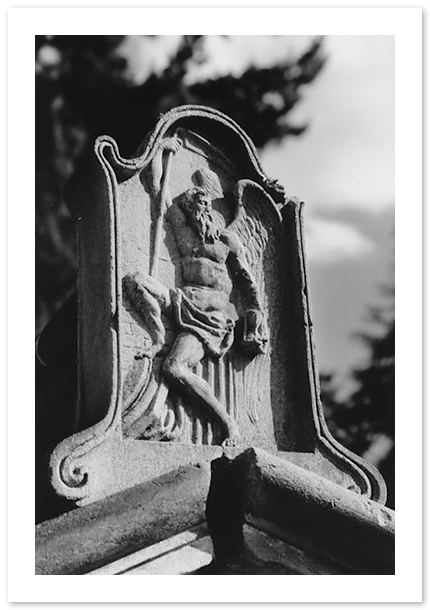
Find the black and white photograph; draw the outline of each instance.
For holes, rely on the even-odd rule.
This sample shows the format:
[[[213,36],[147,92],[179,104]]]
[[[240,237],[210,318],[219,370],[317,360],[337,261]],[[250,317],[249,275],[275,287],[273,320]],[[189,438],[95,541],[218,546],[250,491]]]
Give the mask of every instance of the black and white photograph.
[[[34,46],[34,183],[26,185],[34,213],[35,298],[35,382],[29,390],[29,462],[35,465],[26,532],[34,532],[24,570],[32,585],[20,592],[12,573],[11,601],[187,602],[252,601],[400,601],[402,594],[363,587],[359,594],[347,590],[348,577],[396,579],[406,601],[419,601],[418,571],[405,589],[405,556],[397,551],[404,538],[405,470],[406,447],[405,432],[420,421],[420,404],[411,393],[408,425],[397,407],[405,394],[396,382],[396,319],[404,310],[403,276],[405,243],[399,244],[398,208],[410,206],[410,216],[420,214],[418,169],[403,176],[415,201],[406,201],[399,171],[399,137],[418,137],[419,112],[411,112],[409,131],[398,126],[402,105],[397,94],[406,40],[400,27],[420,33],[421,10],[404,8],[404,25],[394,9],[355,9],[357,29],[352,34],[352,9],[229,9],[186,9],[192,28],[176,7],[162,28],[153,27],[162,9],[23,9],[40,23],[29,40]],[[66,595],[38,576],[143,576],[129,586],[85,579],[83,589]],[[322,585],[320,594],[295,579],[281,580],[263,594],[259,579],[225,579],[221,576],[339,576],[340,589]],[[217,576],[192,587],[179,581],[177,596],[155,576]],[[79,26],[77,20],[88,13],[107,16],[106,27]],[[268,27],[267,14],[290,17],[295,27]],[[138,30],[138,23],[125,27],[125,16],[141,16],[143,34],[103,33]],[[215,33],[232,16],[250,27],[225,27],[226,34]],[[410,543],[419,545],[419,510]],[[20,9],[11,9],[10,30],[15,32]],[[420,77],[412,73],[409,91],[419,91]],[[201,35],[213,15],[219,28]],[[365,16],[376,16],[372,28],[363,27]],[[396,501],[400,519],[399,539],[395,527]],[[17,550],[10,550],[11,566],[17,566]],[[327,26],[334,14],[340,18],[336,28]],[[409,153],[419,162],[419,143]],[[220,582],[231,583],[227,589],[209,586]],[[16,412],[10,419],[10,431],[18,421]],[[419,481],[419,463],[410,480]],[[420,40],[408,53],[421,52]]]

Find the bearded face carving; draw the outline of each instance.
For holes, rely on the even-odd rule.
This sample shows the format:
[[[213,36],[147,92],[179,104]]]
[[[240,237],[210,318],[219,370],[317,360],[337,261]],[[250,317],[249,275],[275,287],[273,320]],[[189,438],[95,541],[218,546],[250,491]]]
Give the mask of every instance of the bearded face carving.
[[[199,236],[202,243],[206,242],[214,243],[219,236],[220,231],[216,224],[211,201],[209,194],[201,187],[195,187],[188,190],[183,197],[180,204],[186,215],[191,225]]]

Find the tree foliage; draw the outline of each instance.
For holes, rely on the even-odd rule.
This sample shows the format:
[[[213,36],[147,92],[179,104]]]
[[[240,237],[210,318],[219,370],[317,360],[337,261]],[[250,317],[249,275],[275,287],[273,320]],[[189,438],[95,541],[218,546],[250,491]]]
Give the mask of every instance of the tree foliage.
[[[131,156],[161,114],[181,104],[204,104],[221,110],[237,121],[260,147],[288,136],[300,134],[307,126],[292,124],[287,115],[299,100],[302,86],[312,82],[324,64],[321,39],[316,39],[298,59],[284,61],[263,70],[250,65],[238,78],[230,75],[194,82],[187,78],[192,68],[207,59],[204,54],[204,36],[183,36],[167,67],[159,73],[154,71],[139,85],[128,78],[127,59],[119,52],[126,36],[36,36],[36,325],[38,331],[74,288],[76,266],[75,229],[62,199],[63,188],[85,151],[100,134],[107,134],[116,138],[123,156]]]
[[[394,508],[394,451],[395,429],[395,323],[393,307],[389,306],[369,309],[372,322],[376,323],[377,331],[359,334],[360,339],[367,345],[369,356],[365,366],[353,370],[351,376],[354,388],[346,399],[339,400],[336,386],[331,375],[321,375],[321,395],[329,428],[334,436],[344,445],[357,454],[362,455],[377,466],[385,478],[388,489],[388,498],[387,505]]]

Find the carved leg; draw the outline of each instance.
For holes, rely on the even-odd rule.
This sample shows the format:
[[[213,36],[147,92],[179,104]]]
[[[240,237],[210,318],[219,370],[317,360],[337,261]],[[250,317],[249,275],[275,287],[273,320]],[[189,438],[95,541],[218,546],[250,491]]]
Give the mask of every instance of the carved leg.
[[[162,310],[166,310],[170,308],[171,304],[170,293],[169,289],[165,287],[162,283],[144,272],[138,272],[131,275],[127,275],[124,279],[124,283],[127,287],[131,287],[135,291],[139,291],[143,292],[148,291],[158,302]]]
[[[161,316],[162,309],[168,314],[171,306],[170,292],[165,286],[145,273],[138,272],[131,275],[126,275],[123,279],[123,288],[124,294],[145,323],[147,329],[151,336],[153,343],[151,350],[152,356],[160,350],[165,341],[165,331]]]
[[[226,438],[223,444],[228,445],[235,445],[240,437],[238,425],[234,419],[229,416],[225,409],[217,399],[210,385],[203,379],[192,372],[191,368],[199,362],[204,357],[204,349],[202,343],[195,335],[188,333],[180,333],[176,339],[170,353],[163,364],[163,372],[167,379],[189,398],[197,407],[217,417],[222,423],[226,430]]]

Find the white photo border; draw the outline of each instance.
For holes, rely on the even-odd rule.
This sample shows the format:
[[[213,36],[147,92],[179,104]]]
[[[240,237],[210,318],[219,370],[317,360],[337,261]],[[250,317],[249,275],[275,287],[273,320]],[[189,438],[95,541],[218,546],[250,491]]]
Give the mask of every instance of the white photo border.
[[[422,124],[422,43],[421,39],[422,11],[418,8],[148,8],[11,8],[8,13],[8,323],[9,330],[8,357],[9,366],[8,393],[9,498],[8,503],[8,581],[10,602],[381,602],[421,602],[421,547],[422,465],[421,422],[422,387],[421,364],[422,342],[422,228],[421,224],[422,178],[421,142]],[[396,75],[396,313],[397,320],[396,361],[397,376],[396,393],[397,458],[396,463],[396,576],[320,576],[314,586],[296,576],[224,577],[205,576],[193,581],[173,576],[147,576],[143,579],[119,580],[104,576],[103,581],[79,576],[40,577],[34,574],[34,368],[34,318],[31,314],[34,288],[34,236],[34,35],[52,32],[56,34],[189,34],[292,34],[395,35]]]

